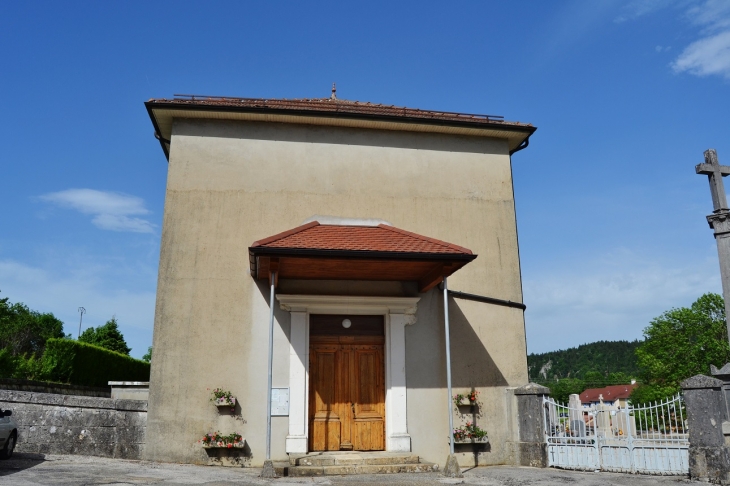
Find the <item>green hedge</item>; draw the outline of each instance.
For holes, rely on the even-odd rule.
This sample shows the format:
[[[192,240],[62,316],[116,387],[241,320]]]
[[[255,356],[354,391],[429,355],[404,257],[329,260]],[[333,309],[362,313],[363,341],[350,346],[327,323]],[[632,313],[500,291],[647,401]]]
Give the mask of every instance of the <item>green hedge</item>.
[[[51,380],[71,384],[91,386],[107,386],[108,381],[149,381],[150,371],[150,364],[123,354],[112,351],[93,345],[68,339],[51,338],[46,341],[46,346],[43,358],[43,365]]]

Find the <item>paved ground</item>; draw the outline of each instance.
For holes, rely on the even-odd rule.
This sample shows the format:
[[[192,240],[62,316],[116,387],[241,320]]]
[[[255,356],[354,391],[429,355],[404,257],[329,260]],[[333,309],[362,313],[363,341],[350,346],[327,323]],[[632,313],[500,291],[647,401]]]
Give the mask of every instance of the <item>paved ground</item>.
[[[0,485],[26,486],[45,485],[105,485],[109,486],[140,485],[259,485],[315,484],[319,485],[356,484],[427,485],[460,484],[494,486],[500,485],[511,486],[523,485],[546,486],[571,484],[577,486],[635,486],[677,485],[690,482],[685,478],[630,475],[607,473],[586,473],[557,470],[510,467],[498,467],[478,468],[466,471],[464,479],[448,479],[432,473],[412,474],[348,476],[322,478],[281,478],[273,480],[263,480],[257,477],[261,470],[156,463],[140,461],[130,461],[82,456],[45,455],[16,453],[13,459],[0,461]]]

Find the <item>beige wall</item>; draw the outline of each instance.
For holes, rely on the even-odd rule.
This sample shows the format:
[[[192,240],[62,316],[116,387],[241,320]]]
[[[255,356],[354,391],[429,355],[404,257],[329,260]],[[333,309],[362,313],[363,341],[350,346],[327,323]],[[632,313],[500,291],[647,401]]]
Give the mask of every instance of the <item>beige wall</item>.
[[[247,247],[254,241],[296,226],[315,214],[384,219],[398,227],[465,246],[480,256],[449,279],[450,289],[522,302],[510,162],[505,141],[474,137],[261,123],[175,120],[172,137],[158,285],[146,455],[153,460],[204,463],[207,455],[195,441],[208,431],[241,432],[252,450],[251,465],[261,465],[265,455],[268,288],[250,277]],[[514,437],[508,388],[527,383],[523,313],[516,309],[460,300],[451,300],[454,393],[474,387],[482,391],[483,416],[477,420],[490,432],[490,450],[480,456],[479,463],[496,464],[510,462],[510,440]],[[409,427],[413,451],[427,460],[443,463],[448,453],[443,338],[443,300],[435,290],[420,296],[416,323],[406,328]],[[331,293],[415,295],[415,287],[410,284],[281,282],[281,293]],[[276,307],[274,386],[288,387],[289,314]],[[210,387],[230,388],[240,399],[240,415],[221,415],[208,401]],[[285,459],[284,442],[288,427],[287,417],[273,417],[272,459]],[[474,453],[465,453],[460,460],[466,465],[474,461]]]

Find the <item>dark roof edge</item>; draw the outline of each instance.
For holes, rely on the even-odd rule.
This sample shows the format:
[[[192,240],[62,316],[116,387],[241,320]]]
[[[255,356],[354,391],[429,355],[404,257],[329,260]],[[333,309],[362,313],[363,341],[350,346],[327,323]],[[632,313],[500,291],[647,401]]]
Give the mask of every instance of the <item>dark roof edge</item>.
[[[474,254],[454,253],[424,253],[402,252],[385,252],[366,250],[330,250],[287,248],[249,247],[249,253],[254,256],[275,256],[306,257],[335,258],[374,259],[403,260],[420,260],[431,261],[435,260],[452,261],[456,260],[468,262],[476,259],[478,255]]]
[[[155,137],[159,142],[162,148],[166,158],[169,163],[169,151],[167,147],[161,132],[155,116],[151,107],[151,102],[145,102],[145,107],[152,122],[155,131],[154,133]]]
[[[422,117],[406,117],[372,114],[353,113],[338,111],[301,110],[263,107],[245,107],[227,106],[183,104],[160,101],[146,101],[145,105],[149,111],[154,108],[159,107],[181,111],[192,110],[216,112],[216,111],[248,113],[279,114],[287,114],[301,116],[318,116],[334,118],[367,119],[378,121],[386,121],[408,123],[420,123],[429,125],[494,129],[532,134],[538,128],[531,125],[515,125],[508,122],[501,122],[495,121],[474,123],[474,122],[451,120],[441,120]]]

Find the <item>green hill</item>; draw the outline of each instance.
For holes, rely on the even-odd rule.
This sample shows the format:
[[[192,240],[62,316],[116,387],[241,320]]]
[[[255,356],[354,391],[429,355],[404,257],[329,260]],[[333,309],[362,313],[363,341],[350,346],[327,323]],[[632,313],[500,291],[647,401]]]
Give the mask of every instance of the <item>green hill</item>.
[[[638,369],[635,351],[642,341],[636,340],[631,342],[627,341],[601,341],[580,345],[578,347],[538,354],[531,354],[527,356],[529,381],[543,383],[565,378],[574,378],[583,379],[588,372],[598,372],[605,376],[614,373],[622,373],[635,378],[638,374]]]

